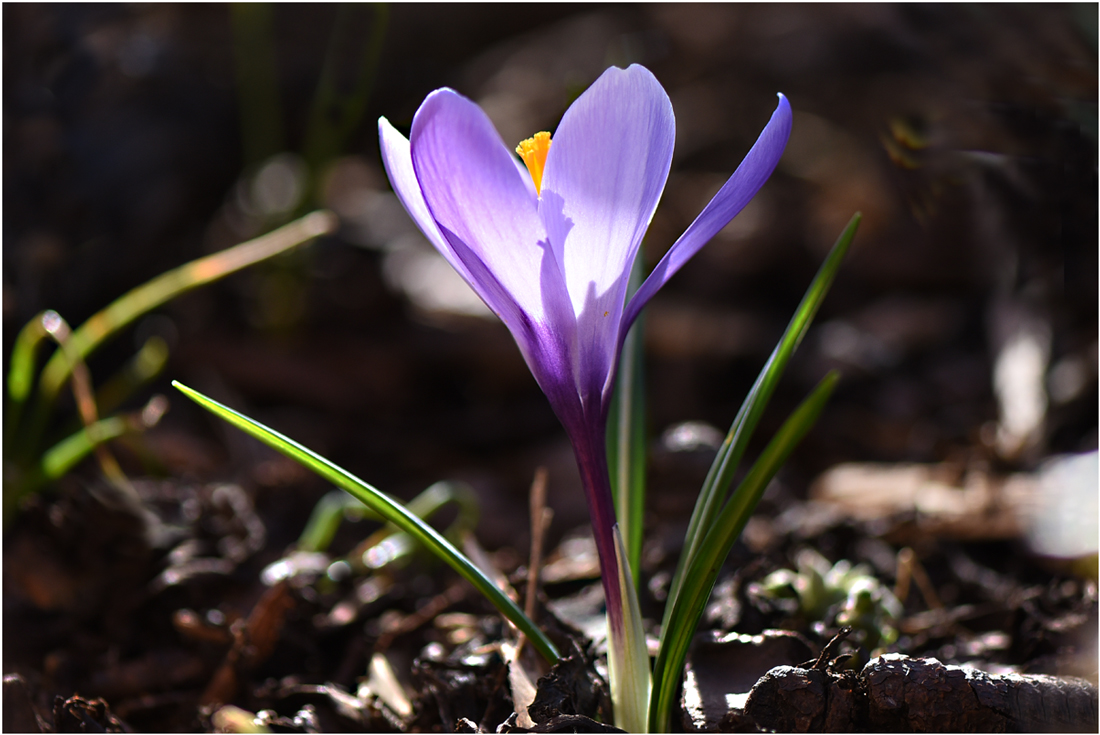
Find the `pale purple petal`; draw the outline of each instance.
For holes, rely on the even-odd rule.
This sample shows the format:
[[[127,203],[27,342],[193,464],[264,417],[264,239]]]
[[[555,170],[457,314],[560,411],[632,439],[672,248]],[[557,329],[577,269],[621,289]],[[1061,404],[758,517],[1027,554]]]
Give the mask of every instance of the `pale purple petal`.
[[[590,283],[600,296],[623,279],[659,202],[672,160],[674,140],[674,116],[669,98],[652,74],[642,66],[634,65],[625,70],[611,67],[568,108],[553,136],[543,176],[540,207],[556,256],[560,259],[575,313],[582,313]]]
[[[385,168],[393,189],[399,200],[416,225],[441,254],[467,281],[471,280],[469,272],[440,231],[426,204],[412,164],[409,141],[388,122],[383,116],[379,121],[379,135],[381,154]]]
[[[470,284],[488,305],[493,308],[512,334],[530,370],[565,427],[585,426],[576,386],[573,378],[572,341],[575,325],[564,296],[549,306],[557,310],[559,318],[548,323],[538,322],[520,308],[498,278],[464,243],[452,234],[447,233],[448,240],[471,274]],[[562,285],[553,260],[548,256],[543,259],[544,270],[542,291],[547,292],[562,292]]]
[[[556,276],[559,286],[555,289],[556,262],[544,263],[548,254],[547,237],[533,200],[511,155],[483,111],[470,100],[444,88],[429,95],[415,116],[410,137],[413,167],[431,215],[452,247],[459,241],[466,252],[455,251],[461,258],[476,258],[497,283],[490,284],[475,275],[473,286],[495,311],[501,290],[534,322],[545,324],[555,321],[557,308],[543,288],[561,291],[560,275]]]
[[[549,247],[528,173],[520,168],[481,109],[469,100],[449,90],[438,90],[427,97],[414,118],[410,145],[412,165],[431,216],[448,247],[462,266],[460,273],[509,328],[534,375],[562,420],[577,422],[578,398],[572,375],[572,358],[575,321],[557,263]]]
[[[787,98],[780,93],[778,107],[756,142],[736,171],[695,220],[672,246],[639,289],[625,310],[621,328],[620,341],[649,299],[696,253],[719,231],[737,215],[764,184],[773,171],[783,152],[791,131],[792,113]]]
[[[395,193],[414,222],[440,253],[487,304],[496,313],[509,324],[520,324],[523,320],[520,308],[492,274],[473,256],[465,245],[459,241],[454,244],[443,235],[428,208],[413,167],[409,142],[384,118],[379,119],[380,146],[383,162]]]
[[[600,396],[614,362],[619,322],[631,265],[659,201],[671,164],[675,135],[674,114],[667,95],[654,76],[644,67],[633,65],[626,69],[610,68],[570,106],[554,134],[545,167],[539,210],[564,276],[573,310],[578,318],[578,348],[575,355],[578,387],[583,396]]]
[[[380,144],[384,165],[395,193],[414,222],[441,254],[496,314],[510,324],[519,324],[522,320],[522,313],[519,307],[497,280],[461,241],[456,240],[454,244],[443,234],[427,206],[412,164],[410,144],[384,117],[379,119]]]

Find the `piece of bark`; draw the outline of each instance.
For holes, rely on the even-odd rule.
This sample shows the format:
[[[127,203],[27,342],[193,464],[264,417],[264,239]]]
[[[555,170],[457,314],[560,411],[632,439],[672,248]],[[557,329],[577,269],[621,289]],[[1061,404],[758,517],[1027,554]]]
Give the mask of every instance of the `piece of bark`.
[[[889,654],[870,661],[862,672],[869,698],[869,721],[872,729],[906,727],[916,731],[1095,732],[1098,725],[1097,688],[1084,679],[1055,677],[1044,675],[994,675],[975,669],[944,665],[935,659],[912,659],[896,654]]]
[[[772,669],[759,680],[750,693],[744,708],[745,715],[753,721],[758,728],[783,732],[836,732],[861,730],[859,712],[860,704],[853,680],[854,676],[840,676],[818,669],[808,669],[790,666],[781,666]]]
[[[609,697],[602,681],[596,674],[592,660],[578,647],[574,647],[572,652],[553,665],[549,673],[538,680],[535,698],[528,708],[528,714],[536,726],[540,726],[561,715],[582,715],[592,718],[600,717],[607,719],[610,714]]]
[[[733,633],[722,635],[715,631],[702,632],[696,636],[685,662],[685,673],[681,697],[682,725],[686,731],[713,732],[740,731],[744,700],[758,679],[777,664],[792,664],[806,660],[812,653],[810,645],[801,635],[790,631],[766,630],[756,636]]]
[[[761,729],[796,732],[1096,732],[1098,724],[1097,687],[1084,679],[1031,675],[994,675],[974,669],[944,664],[935,659],[914,659],[898,654],[889,654],[873,659],[858,673],[840,673],[786,666],[773,668],[755,685],[744,710]]]

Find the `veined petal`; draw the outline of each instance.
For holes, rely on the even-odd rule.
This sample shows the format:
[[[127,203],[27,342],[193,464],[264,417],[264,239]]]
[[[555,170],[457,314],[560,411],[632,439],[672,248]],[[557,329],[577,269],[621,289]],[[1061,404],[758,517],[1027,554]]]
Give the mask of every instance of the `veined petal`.
[[[489,306],[493,308],[512,334],[530,370],[560,419],[567,428],[582,425],[583,419],[581,407],[572,371],[573,334],[575,330],[575,323],[564,299],[559,297],[556,307],[559,316],[547,323],[537,321],[524,311],[487,265],[460,240],[448,232],[446,236],[458,256],[469,270],[471,278],[468,282]],[[543,291],[561,290],[560,278],[552,259],[547,255],[543,260]]]
[[[625,70],[611,67],[570,106],[554,134],[543,174],[539,211],[564,277],[573,311],[578,317],[577,379],[581,393],[601,392],[614,362],[619,322],[631,266],[663,191],[673,156],[675,125],[671,101],[655,77],[645,68],[634,64]]]
[[[393,189],[407,212],[422,232],[440,253],[497,315],[508,315],[507,323],[516,323],[520,321],[521,310],[511,297],[464,244],[459,241],[454,244],[444,236],[427,205],[413,166],[409,141],[384,118],[379,119],[380,146],[383,161]]]
[[[555,323],[564,291],[556,263],[550,254],[545,231],[535,203],[517,168],[515,161],[484,112],[473,102],[446,88],[431,93],[416,113],[410,137],[412,164],[430,214],[451,246],[462,243],[455,253],[464,258],[475,257],[494,278],[495,283],[486,283],[474,272],[472,285],[495,311],[498,285],[532,321],[543,324]]]
[[[674,116],[669,98],[654,76],[646,68],[633,64],[627,70],[611,67],[578,98],[565,113],[553,137],[542,182],[540,212],[551,236],[551,243],[559,259],[576,314],[583,310],[590,282],[599,296],[626,278],[636,250],[652,218],[667,179],[674,147]]]
[[[381,154],[392,188],[408,214],[421,231],[451,265],[467,282],[471,281],[470,273],[464,264],[457,256],[446,239],[440,231],[426,204],[413,168],[409,141],[386,120],[383,116],[379,121],[379,135]]]
[[[477,105],[449,89],[434,91],[421,106],[414,119],[409,148],[410,161],[428,217],[443,241],[435,244],[470,285],[511,331],[532,373],[562,420],[576,423],[580,407],[571,371],[575,322],[558,265],[550,249],[537,211],[536,194],[527,172],[504,145],[488,118]],[[427,235],[431,230],[417,220]]]
[[[634,320],[652,296],[696,253],[720,230],[734,218],[760,189],[774,170],[782,154],[790,134],[792,122],[792,112],[786,97],[780,93],[778,106],[762,133],[733,175],[668,251],[636,293],[625,310],[621,326],[620,342]]]
[[[521,325],[525,320],[522,311],[508,292],[496,279],[481,260],[461,241],[453,237],[453,243],[442,232],[428,208],[413,167],[409,141],[383,117],[379,121],[380,145],[383,161],[393,189],[407,212],[422,232],[440,253],[486,303],[506,324]],[[534,198],[533,185],[530,193]]]

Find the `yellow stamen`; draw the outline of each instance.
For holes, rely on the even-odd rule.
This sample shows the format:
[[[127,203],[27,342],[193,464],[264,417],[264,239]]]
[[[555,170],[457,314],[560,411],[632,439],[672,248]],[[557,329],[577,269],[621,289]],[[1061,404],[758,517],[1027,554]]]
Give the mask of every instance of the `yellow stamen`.
[[[532,137],[521,142],[516,148],[516,152],[521,158],[527,167],[534,183],[537,193],[541,194],[541,182],[544,170],[546,158],[551,144],[551,136],[550,132],[543,131],[537,133]]]

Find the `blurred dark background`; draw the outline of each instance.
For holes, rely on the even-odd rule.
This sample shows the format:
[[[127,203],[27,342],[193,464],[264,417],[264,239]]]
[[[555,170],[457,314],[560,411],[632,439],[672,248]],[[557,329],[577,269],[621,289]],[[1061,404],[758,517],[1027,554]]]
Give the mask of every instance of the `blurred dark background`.
[[[339,234],[181,298],[127,330],[90,361],[94,381],[110,376],[151,335],[161,335],[173,350],[163,376],[131,405],[136,408],[154,391],[170,396],[172,411],[144,439],[143,463],[123,453],[127,471],[198,479],[235,478],[270,499],[298,488],[313,499],[325,488],[192,406],[167,385],[177,378],[296,438],[385,490],[407,497],[444,476],[471,480],[487,508],[479,534],[488,547],[513,542],[526,523],[526,489],[536,465],[549,465],[557,533],[584,522],[585,514],[565,437],[503,326],[488,318],[408,221],[389,188],[378,158],[376,120],[383,115],[404,131],[425,94],[448,85],[482,104],[508,143],[554,126],[569,102],[609,65],[645,64],[667,88],[678,119],[673,172],[644,248],[652,265],[736,167],[784,92],[795,110],[794,132],[780,166],[753,203],[671,282],[649,308],[646,324],[655,513],[686,508],[707,467],[693,452],[723,433],[826,252],[854,211],[865,216],[853,251],[761,427],[772,430],[831,366],[844,371],[842,386],[779,480],[784,491],[799,497],[817,474],[841,461],[982,463],[999,470],[1031,470],[1049,455],[1097,448],[1097,5],[566,5],[4,5],[4,98],[3,340],[5,366],[18,328],[42,309],[53,308],[75,326],[129,289],[176,265],[247,239],[318,206],[341,216]],[[299,503],[278,539],[292,540],[303,520]]]

